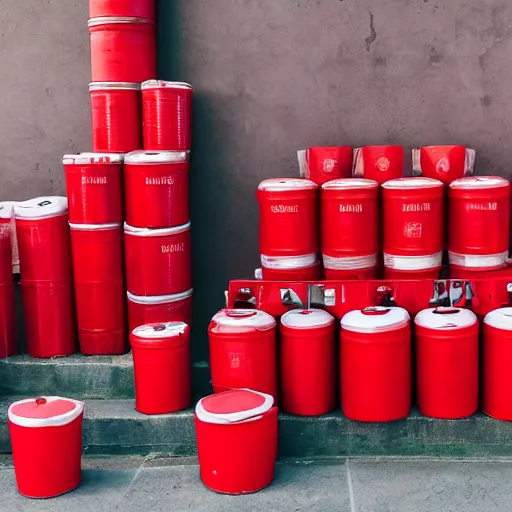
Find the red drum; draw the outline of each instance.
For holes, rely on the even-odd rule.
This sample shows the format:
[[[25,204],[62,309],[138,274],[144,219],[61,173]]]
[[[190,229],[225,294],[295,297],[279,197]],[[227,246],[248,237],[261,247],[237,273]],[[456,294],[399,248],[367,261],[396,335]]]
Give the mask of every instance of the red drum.
[[[390,268],[385,268],[384,273],[384,278],[388,280],[416,280],[431,279],[435,280],[439,278],[442,266],[420,270],[398,270]]]
[[[473,174],[474,163],[475,159],[475,151],[459,145],[444,145],[440,146],[430,146],[418,148],[412,150],[413,169],[413,174],[437,179],[448,185],[456,179]]]
[[[149,297],[144,297],[136,296],[128,292],[128,319],[130,332],[138,326],[151,323],[168,322],[183,322],[188,325],[192,325],[192,300],[193,290],[191,289],[185,292],[173,295]]]
[[[301,177],[308,179],[320,185],[326,182],[333,180],[351,177],[352,171],[353,149],[348,146],[340,147],[313,147],[306,150],[302,150],[298,152],[300,172]]]
[[[136,17],[99,17],[89,19],[88,24],[90,36],[92,82],[141,82],[156,77],[156,48],[155,25],[154,21]]]
[[[450,264],[460,267],[481,268],[498,268],[503,265],[508,257],[510,226],[510,182],[504,178],[492,176],[479,176],[459,179],[451,183],[449,190],[449,228],[448,247]]]
[[[317,281],[322,279],[322,268],[321,263],[318,261],[312,265],[301,267],[292,267],[288,268],[284,267],[270,267],[272,268],[261,267],[261,273],[262,279],[272,281],[286,281],[290,282],[297,281]]]
[[[368,146],[354,149],[353,177],[365,178],[377,181],[380,184],[392,179],[402,178],[403,174],[404,154],[403,146]]]
[[[22,279],[25,283],[30,282],[40,282],[71,281],[71,260],[67,208],[68,204],[66,197],[41,197],[18,203],[15,206],[16,226],[18,241]]]
[[[140,84],[125,82],[94,82],[89,85],[91,102],[92,124],[92,147],[94,152],[104,152],[125,153],[141,148],[141,103]]]
[[[383,184],[383,242],[384,266],[393,270],[410,271],[441,268],[444,243],[443,223],[444,219],[444,188],[442,182],[431,178],[403,178],[389,181]]]
[[[327,280],[374,280],[378,278],[378,272],[377,265],[373,267],[360,269],[348,270],[341,270],[324,268],[325,278]]]
[[[336,407],[336,359],[335,318],[326,311],[315,309],[310,310],[290,310],[281,317],[280,330],[280,353],[281,403],[283,411],[292,414],[304,416],[315,416],[328,413]]]
[[[273,406],[273,397],[247,389],[238,389],[203,398],[198,402],[195,412],[195,423],[201,479],[206,487],[216,492],[226,494],[244,494],[257,492],[273,482],[278,440],[278,408]]]
[[[318,186],[313,182],[305,179],[277,178],[263,181],[258,187],[257,194],[260,210],[260,252],[262,256],[262,263],[264,257],[281,257],[302,256],[316,254],[318,250],[317,221],[317,204]]]
[[[341,399],[343,412],[349,419],[366,422],[386,422],[406,418],[411,408],[411,333],[409,315],[406,310],[396,307],[387,308],[381,307],[373,307],[358,311],[351,311],[341,319]]]
[[[69,222],[80,224],[98,224],[119,223],[123,221],[122,189],[122,171],[123,155],[103,153],[82,153],[75,155],[65,155],[63,159],[66,181],[66,187],[69,210]]]
[[[7,201],[3,202],[0,202],[0,227],[4,226],[8,226],[10,234],[12,257],[12,273],[20,273],[19,264],[19,256],[15,221],[14,208],[16,202],[12,201]]]
[[[137,411],[147,415],[172,413],[187,408],[191,400],[190,359],[190,330],[188,325],[182,322],[169,322],[163,323],[145,324],[134,329],[130,336],[133,356],[135,387],[135,407]]]
[[[169,82],[158,80],[149,80],[141,84],[142,94],[143,116],[143,146],[145,150],[169,150],[180,151],[189,150],[192,145],[192,86],[186,83],[178,82]]]
[[[415,316],[417,402],[420,412],[426,416],[444,419],[457,419],[470,416],[475,413],[478,407],[479,381],[479,326],[477,316],[471,310],[455,308],[430,308],[420,312]]]
[[[190,222],[181,226],[162,229],[153,229],[135,228],[125,223],[125,248],[127,288],[130,293],[141,296],[156,296],[177,294],[192,288],[191,257]]]
[[[237,388],[248,388],[272,395],[276,400],[277,394],[276,330],[276,322],[274,318],[263,311],[242,309],[223,309],[214,316],[208,328],[210,352],[210,360],[213,389],[215,393]]]
[[[89,0],[89,8],[90,18],[103,17],[134,17],[145,18],[155,20],[155,0]]]
[[[84,402],[58,397],[41,397],[34,399],[26,399],[13,403],[8,410],[8,419],[13,455],[14,468],[18,490],[23,495],[30,498],[51,498],[71,491],[80,485],[81,473],[82,430]]]
[[[187,152],[175,152],[169,151],[155,152],[135,151],[125,156],[124,174],[126,213],[126,222],[132,226],[142,228],[159,228],[179,226],[187,223],[189,219],[189,165]]]

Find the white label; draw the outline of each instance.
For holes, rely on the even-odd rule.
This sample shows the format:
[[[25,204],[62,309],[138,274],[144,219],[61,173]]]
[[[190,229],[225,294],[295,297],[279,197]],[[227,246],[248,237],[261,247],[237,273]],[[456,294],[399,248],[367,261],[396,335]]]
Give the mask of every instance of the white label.
[[[404,237],[409,238],[421,238],[422,236],[422,223],[416,223],[410,222],[404,224],[404,228],[403,233]]]
[[[174,179],[171,175],[166,177],[146,177],[146,185],[173,185],[174,183]]]
[[[95,185],[97,184],[102,185],[107,184],[107,177],[105,176],[97,177],[83,176],[82,175],[81,180],[82,185]]]
[[[183,241],[182,243],[163,245],[161,247],[161,252],[165,254],[170,253],[180,252],[184,252],[185,248],[185,244]]]
[[[362,204],[340,204],[339,207],[339,211],[343,213],[360,213],[364,210]]]
[[[292,206],[284,205],[271,205],[271,209],[272,213],[298,213],[299,209],[298,210],[298,205],[290,205]]]
[[[337,161],[334,159],[325,159],[323,163],[323,170],[325,173],[329,173],[332,172],[337,164]]]
[[[430,211],[431,209],[431,203],[412,203],[410,204],[403,204],[402,207],[402,211],[405,212],[419,212]]]
[[[489,202],[487,203],[468,203],[466,206],[466,210],[469,211],[496,211],[497,209],[497,203],[495,202]]]

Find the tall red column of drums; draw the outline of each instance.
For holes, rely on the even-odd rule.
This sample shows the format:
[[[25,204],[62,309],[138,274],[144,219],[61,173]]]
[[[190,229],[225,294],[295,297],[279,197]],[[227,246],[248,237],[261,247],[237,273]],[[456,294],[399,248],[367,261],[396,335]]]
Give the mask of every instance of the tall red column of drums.
[[[151,20],[155,20],[155,0],[89,0],[89,12],[90,18],[119,16],[128,17],[146,18]]]
[[[330,181],[321,186],[321,249],[326,279],[374,279],[376,275],[377,262],[379,249],[379,186],[376,181],[371,180],[350,178]]]
[[[18,349],[16,325],[16,317],[14,291],[13,266],[10,224],[0,224],[0,359],[6,358],[17,353]]]
[[[354,150],[353,173],[353,177],[364,178],[374,180],[381,184],[389,180],[403,177],[404,153],[403,147],[399,146],[366,146]]]
[[[298,152],[300,172],[301,177],[308,179],[320,185],[328,181],[339,179],[350,178],[352,173],[353,149],[348,146],[332,147],[313,147],[306,150],[302,150]]]
[[[444,186],[438,179],[419,178],[403,178],[389,181],[383,184],[383,247],[385,272],[388,279],[395,278],[411,279],[420,278],[438,278],[441,267],[444,242]]]
[[[470,310],[455,308],[431,308],[419,312],[415,318],[417,401],[420,412],[426,416],[445,419],[456,419],[470,416],[475,413],[478,407],[479,377],[479,324],[476,315]]]

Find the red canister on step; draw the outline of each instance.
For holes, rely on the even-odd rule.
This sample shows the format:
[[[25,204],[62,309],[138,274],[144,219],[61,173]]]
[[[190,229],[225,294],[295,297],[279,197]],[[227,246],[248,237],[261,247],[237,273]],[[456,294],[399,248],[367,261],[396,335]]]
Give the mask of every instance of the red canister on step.
[[[404,151],[402,146],[366,146],[354,149],[353,174],[354,177],[363,178],[374,180],[381,184],[389,180],[403,177]]]
[[[328,181],[346,178],[350,178],[352,173],[353,148],[348,146],[337,147],[313,147],[306,150],[302,150],[298,152],[300,176],[310,180],[320,185]]]
[[[277,407],[273,407],[273,396],[246,389],[238,389],[202,398],[197,404],[195,414],[195,422],[201,478],[205,486],[214,491],[225,494],[241,494],[254,493],[272,484],[277,453],[278,415]]]
[[[51,498],[72,491],[80,484],[81,474],[82,426],[84,403],[72,399],[57,397],[42,397],[35,399],[27,399],[13,403],[8,410],[8,419],[13,455],[13,460],[17,486],[20,494],[32,498]]]
[[[155,0],[89,0],[89,10],[90,18],[101,17],[137,17],[155,20]]]

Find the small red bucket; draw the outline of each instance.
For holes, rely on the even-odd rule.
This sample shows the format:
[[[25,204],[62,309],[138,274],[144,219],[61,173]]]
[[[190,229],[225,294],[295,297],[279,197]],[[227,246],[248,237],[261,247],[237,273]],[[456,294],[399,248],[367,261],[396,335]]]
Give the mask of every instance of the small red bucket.
[[[353,172],[353,176],[363,178],[374,180],[381,184],[389,180],[403,177],[404,153],[404,149],[400,146],[366,146],[354,150]]]
[[[155,20],[155,0],[89,0],[89,10],[90,18],[103,17],[134,17],[145,18]]]
[[[337,179],[350,178],[352,173],[353,151],[352,147],[346,146],[334,147],[313,147],[306,150],[298,151],[299,166],[300,176],[321,185],[326,182]]]

